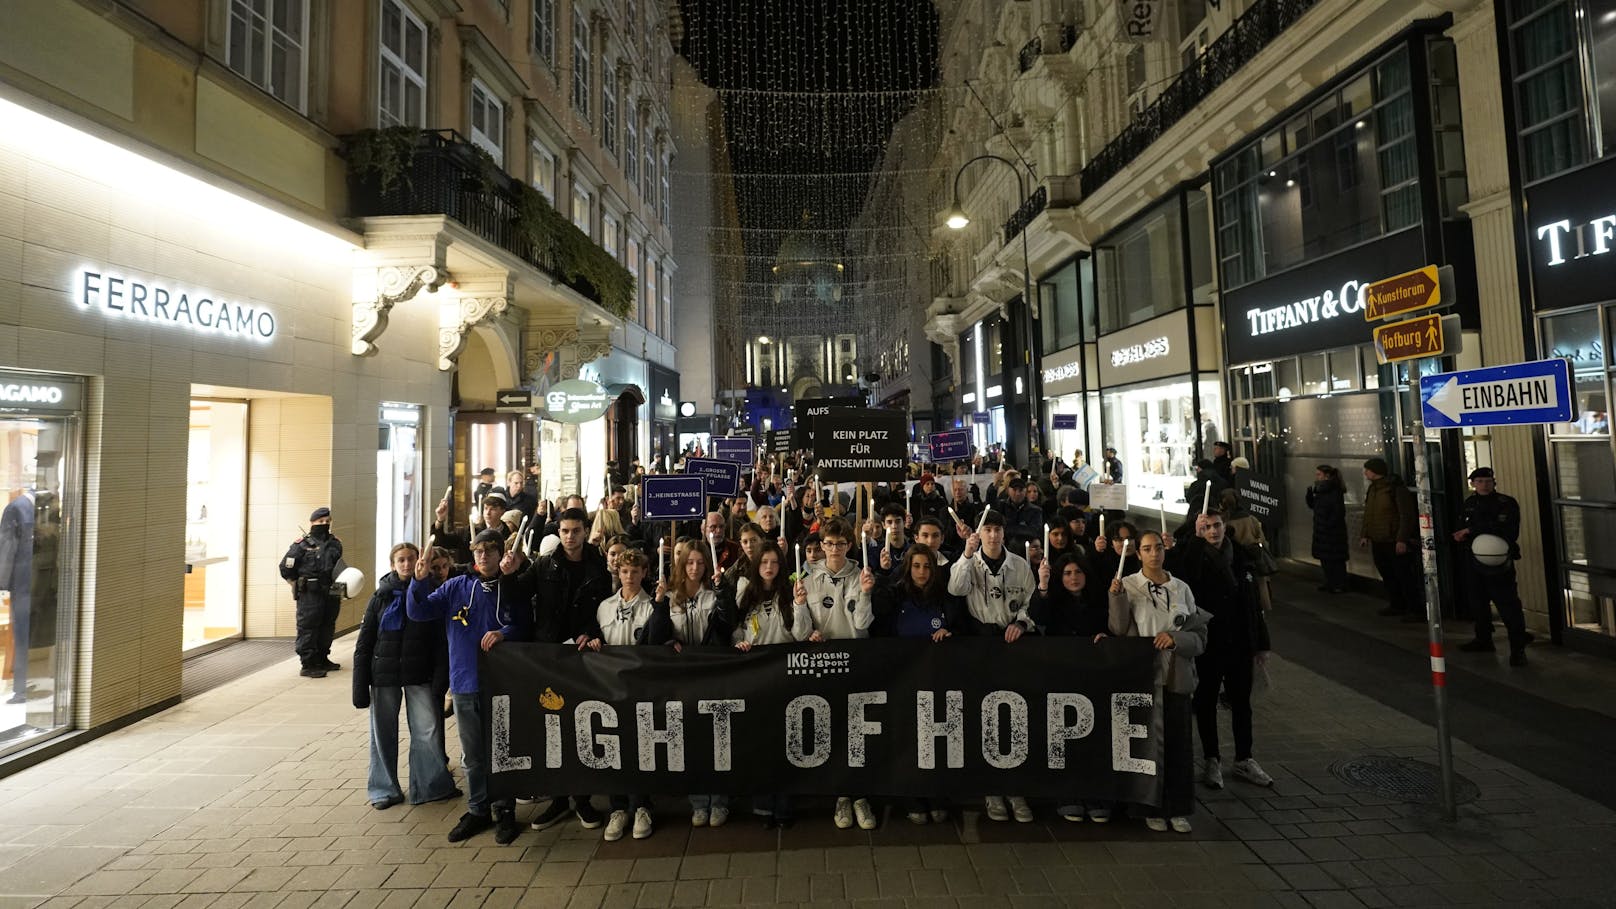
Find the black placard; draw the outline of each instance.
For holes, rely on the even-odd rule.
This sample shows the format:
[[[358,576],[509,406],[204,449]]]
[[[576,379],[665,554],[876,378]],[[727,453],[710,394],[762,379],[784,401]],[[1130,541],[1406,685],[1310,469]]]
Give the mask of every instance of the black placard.
[[[1412,228],[1223,293],[1227,360],[1232,365],[1371,342],[1373,326],[1364,318],[1362,291],[1367,284],[1424,266],[1426,262],[1418,228]]]
[[[1014,792],[1024,796],[1160,804],[1160,724],[1155,654],[1148,639],[1026,638],[1013,644],[989,638],[957,637],[938,645],[924,639],[869,639],[761,647],[744,654],[728,648],[637,646],[608,647],[597,653],[552,644],[502,644],[482,657],[479,671],[491,741],[491,795],[507,798],[534,792],[684,793],[867,793],[900,796],[968,796]]]
[[[863,407],[865,403],[860,397],[838,397],[834,398],[802,399],[793,402],[793,448],[801,450],[813,450],[813,434],[812,419],[834,408],[841,407],[852,408]]]
[[[813,417],[815,470],[826,479],[839,482],[900,481],[905,478],[909,461],[908,448],[907,415],[899,411],[831,408],[827,413]]]
[[[1236,473],[1234,488],[1242,504],[1262,525],[1266,536],[1271,539],[1277,536],[1284,522],[1286,495],[1283,480],[1276,477],[1253,474],[1248,471],[1241,470]]]
[[[793,431],[789,429],[773,430],[768,432],[766,442],[766,450],[772,454],[790,454],[794,449],[792,435]]]

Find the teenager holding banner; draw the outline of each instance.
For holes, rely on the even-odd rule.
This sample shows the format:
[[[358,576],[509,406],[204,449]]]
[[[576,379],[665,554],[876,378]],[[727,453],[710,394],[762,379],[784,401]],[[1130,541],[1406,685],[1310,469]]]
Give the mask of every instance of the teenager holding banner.
[[[917,543],[907,549],[898,568],[899,575],[887,582],[877,584],[871,595],[875,620],[871,630],[874,636],[928,639],[938,643],[951,636],[964,606],[958,597],[947,593],[946,581],[936,555],[928,546]],[[948,813],[944,802],[936,799],[911,798],[905,800],[907,819],[914,824],[947,821]]]
[[[1047,559],[1038,569],[1038,587],[1028,606],[1028,614],[1042,634],[1057,636],[1075,636],[1097,640],[1108,632],[1108,609],[1100,583],[1090,584],[1086,562],[1080,555],[1064,552]],[[1085,816],[1097,823],[1106,823],[1110,817],[1110,806],[1103,802],[1082,803],[1075,800],[1057,807],[1064,820],[1081,823]],[[1051,552],[1056,552],[1054,537],[1055,528],[1051,528]]]
[[[647,558],[637,550],[629,550],[619,558],[619,591],[597,605],[596,616],[599,634],[579,647],[600,651],[603,646],[663,645],[666,627],[654,619],[655,604],[642,586],[647,570]],[[605,826],[604,841],[618,841],[628,829],[631,811],[633,839],[645,839],[653,833],[653,825],[649,797],[642,794],[615,794],[610,796],[611,813]]]
[[[989,511],[982,517],[977,532],[969,534],[961,559],[952,566],[947,587],[949,594],[965,597],[967,609],[960,622],[961,633],[1000,637],[1012,644],[1033,626],[1025,611],[1035,586],[1033,574],[1027,560],[1005,548],[1005,521],[997,511]],[[1013,815],[1018,823],[1032,823],[1034,815],[1025,798],[1020,796],[985,796],[985,810],[991,820],[1006,821]]]
[[[854,538],[851,526],[841,518],[829,518],[823,525],[820,534],[825,560],[809,568],[806,578],[799,579],[794,588],[794,603],[807,606],[815,626],[808,639],[819,643],[828,640],[866,638],[873,620],[871,595],[875,582],[873,573],[862,569],[848,558],[848,550]],[[849,829],[855,819],[862,830],[873,830],[877,825],[874,811],[867,798],[837,797],[834,818],[837,828]]]
[[[1113,635],[1151,638],[1159,654],[1157,680],[1163,691],[1163,793],[1161,806],[1145,819],[1151,831],[1191,833],[1190,815],[1194,809],[1194,763],[1192,755],[1191,696],[1197,684],[1195,659],[1205,651],[1210,615],[1196,607],[1194,595],[1185,583],[1169,574],[1164,566],[1166,551],[1162,533],[1147,530],[1139,538],[1140,572],[1114,576],[1109,586],[1108,627]]]
[[[733,588],[726,586],[717,591],[720,618],[733,628],[729,639],[737,650],[748,652],[754,647],[806,641],[814,630],[813,621],[806,603],[794,603],[782,552],[773,542],[765,541],[746,573]],[[791,797],[785,793],[753,797],[753,811],[762,817],[765,828],[788,827],[795,821]],[[713,796],[709,824],[720,826],[718,796]],[[697,815],[693,813],[692,826],[698,826]],[[722,810],[727,818],[727,796]],[[699,797],[691,796],[693,807]]]

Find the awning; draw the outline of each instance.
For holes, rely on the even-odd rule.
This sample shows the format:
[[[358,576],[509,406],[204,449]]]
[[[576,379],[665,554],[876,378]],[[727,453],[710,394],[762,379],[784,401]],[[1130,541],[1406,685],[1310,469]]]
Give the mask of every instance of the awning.
[[[637,406],[646,404],[646,397],[644,391],[635,383],[606,385],[606,389],[613,398],[627,397]]]

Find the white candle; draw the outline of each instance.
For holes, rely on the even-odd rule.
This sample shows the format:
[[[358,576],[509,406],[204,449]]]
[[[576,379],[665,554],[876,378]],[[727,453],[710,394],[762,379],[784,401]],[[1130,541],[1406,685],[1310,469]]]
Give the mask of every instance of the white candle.
[[[1102,512],[1099,518],[1099,537],[1104,538],[1105,536],[1105,514]]]
[[[948,511],[951,517],[955,520],[956,524],[963,523],[959,516],[951,504],[948,507]]]
[[[979,534],[985,524],[985,520],[990,510],[990,507],[985,505],[982,513],[979,519],[977,530]]]
[[[800,576],[802,571],[802,544],[798,543],[795,548],[796,556],[795,554],[796,575]]]
[[[1201,514],[1204,515],[1208,514],[1210,505],[1210,489],[1212,482],[1209,478],[1205,484],[1203,494],[1203,508]]]
[[[713,569],[715,573],[719,570],[719,560],[716,545],[716,536],[709,536],[710,553],[712,557]]]
[[[1159,500],[1159,512],[1161,527],[1161,532],[1165,535],[1167,531],[1167,524],[1165,516],[1165,505],[1164,507],[1165,495],[1162,500]]]
[[[1122,542],[1121,552],[1116,576],[1116,580],[1121,580],[1128,551],[1130,540],[1124,539]]]
[[[1049,546],[1048,540],[1049,538],[1049,524],[1046,522],[1044,526],[1042,547],[1040,551],[1042,559],[1048,560]]]

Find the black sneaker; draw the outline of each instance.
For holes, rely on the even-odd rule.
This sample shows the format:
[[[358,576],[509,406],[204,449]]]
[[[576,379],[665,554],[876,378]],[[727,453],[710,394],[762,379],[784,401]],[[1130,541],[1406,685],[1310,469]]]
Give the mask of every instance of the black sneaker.
[[[566,797],[560,797],[552,800],[548,806],[535,816],[530,825],[533,830],[544,830],[564,820],[571,810]]]
[[[468,813],[462,815],[458,822],[447,835],[448,841],[452,843],[461,842],[494,826],[494,820],[487,816]]]
[[[1528,660],[1524,650],[1515,650],[1511,652],[1508,662],[1511,667],[1520,667],[1528,665]]]
[[[1478,653],[1491,653],[1496,651],[1496,646],[1491,640],[1478,638],[1459,646],[1459,650],[1463,652]]]
[[[582,800],[575,807],[575,814],[581,826],[585,829],[597,829],[603,825],[604,819],[600,812],[591,805],[587,800]],[[557,801],[565,802],[565,799]]]
[[[328,672],[333,672],[341,670],[341,665],[326,658],[320,665],[321,668]]]
[[[313,666],[308,666],[301,669],[300,676],[308,678],[323,678],[327,676],[327,671],[321,667]]]
[[[498,845],[508,845],[516,840],[521,831],[521,826],[514,816],[514,811],[508,810],[498,813],[495,822],[495,840]]]

